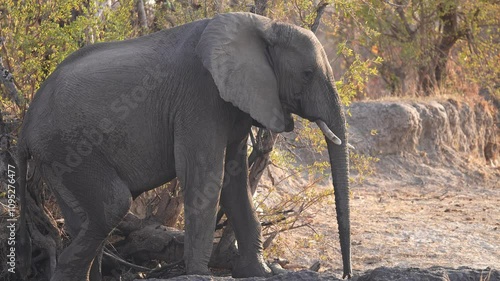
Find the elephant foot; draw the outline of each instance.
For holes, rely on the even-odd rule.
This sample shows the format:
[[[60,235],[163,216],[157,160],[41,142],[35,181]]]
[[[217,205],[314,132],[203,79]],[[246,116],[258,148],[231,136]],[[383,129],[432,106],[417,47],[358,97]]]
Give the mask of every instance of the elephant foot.
[[[233,278],[259,277],[269,277],[273,275],[272,271],[263,260],[262,256],[251,259],[246,259],[242,257],[239,257],[233,266],[232,275]]]

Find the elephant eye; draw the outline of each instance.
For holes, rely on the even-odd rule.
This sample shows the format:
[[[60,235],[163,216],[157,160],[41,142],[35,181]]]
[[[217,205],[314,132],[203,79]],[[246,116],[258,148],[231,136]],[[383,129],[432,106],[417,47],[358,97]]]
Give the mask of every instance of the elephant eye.
[[[313,70],[307,69],[309,70],[305,70],[303,73],[304,80],[307,82],[311,80],[313,75]]]

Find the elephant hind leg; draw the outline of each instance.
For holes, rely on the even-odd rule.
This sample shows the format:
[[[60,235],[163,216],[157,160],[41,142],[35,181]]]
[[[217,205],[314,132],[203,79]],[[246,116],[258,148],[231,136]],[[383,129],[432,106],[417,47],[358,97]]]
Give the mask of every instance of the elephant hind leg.
[[[77,220],[81,225],[76,228],[74,221],[68,222],[68,226],[72,229],[73,235],[71,244],[60,255],[57,266],[51,281],[65,281],[69,280],[84,281],[93,281],[100,280],[100,261],[103,244],[107,236],[119,223],[129,209],[131,202],[131,194],[125,182],[121,180],[111,168],[100,170],[98,175],[79,174],[73,173],[68,175],[61,180],[49,180],[50,184],[56,192],[61,206],[66,209],[63,213],[66,220]]]
[[[83,224],[82,219],[78,213],[66,204],[66,203],[56,192],[55,195],[61,211],[65,220],[65,228],[66,232],[70,235],[71,239],[75,239],[80,232]],[[101,267],[103,246],[98,249],[98,253],[95,259],[93,260],[90,273],[90,281],[101,281],[102,279]]]

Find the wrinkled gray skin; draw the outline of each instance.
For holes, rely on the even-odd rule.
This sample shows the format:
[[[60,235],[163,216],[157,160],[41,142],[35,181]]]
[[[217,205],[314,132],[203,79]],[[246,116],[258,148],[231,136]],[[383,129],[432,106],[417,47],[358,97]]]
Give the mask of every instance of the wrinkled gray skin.
[[[99,280],[103,241],[126,214],[133,198],[178,176],[184,188],[186,228],[184,256],[188,274],[210,274],[207,266],[211,252],[217,205],[221,205],[233,225],[238,242],[240,256],[233,269],[233,277],[268,276],[270,271],[263,261],[261,230],[247,186],[246,140],[253,121],[275,132],[291,131],[293,127],[291,112],[312,121],[320,119],[343,141],[341,146],[327,140],[331,162],[341,245],[345,275],[351,275],[348,174],[348,158],[344,116],[334,84],[333,74],[324,51],[314,34],[296,26],[271,21],[267,18],[247,13],[233,13],[199,21],[131,40],[87,46],[68,57],[43,84],[32,103],[25,118],[19,142],[21,183],[25,187],[26,160],[31,157],[57,198],[73,241],[61,254],[50,281]]]

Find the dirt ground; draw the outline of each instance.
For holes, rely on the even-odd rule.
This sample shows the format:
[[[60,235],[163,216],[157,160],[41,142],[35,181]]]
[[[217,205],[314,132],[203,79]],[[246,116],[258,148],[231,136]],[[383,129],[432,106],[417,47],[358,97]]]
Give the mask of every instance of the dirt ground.
[[[390,267],[414,267],[425,268],[436,266],[457,268],[463,266],[480,269],[491,268],[500,269],[500,174],[490,169],[494,173],[477,185],[478,178],[471,179],[465,175],[440,178],[431,183],[427,183],[427,177],[414,176],[410,182],[398,181],[378,176],[369,178],[361,184],[353,184],[351,202],[352,260],[354,272],[359,272],[383,266]],[[340,278],[342,266],[334,206],[324,204],[311,210],[312,228],[301,228],[281,235],[287,242],[285,258],[290,261],[290,267],[309,267],[317,260],[321,260],[321,271],[335,272]],[[450,170],[436,168],[436,173],[449,174]],[[324,235],[318,242],[311,238],[315,234]]]
[[[479,269],[500,269],[500,167],[497,159],[495,169],[487,158],[489,147],[498,142],[498,120],[486,104],[454,99],[444,99],[435,101],[376,101],[353,104],[350,109],[352,116],[348,118],[350,141],[356,148],[354,152],[379,158],[373,174],[360,183],[355,172],[351,190],[352,265],[354,272],[359,272],[380,267],[413,267],[426,268],[437,266],[457,268],[463,266]],[[290,261],[290,267],[308,267],[318,260],[322,263],[321,271],[334,272],[340,278],[342,266],[334,205],[314,206],[310,212],[311,228],[303,228],[281,234],[283,257]],[[299,151],[300,157],[310,160],[315,157],[305,155]],[[499,159],[497,150],[492,150],[493,157]],[[319,188],[331,188],[327,181]]]
[[[376,156],[380,160],[374,164],[374,174],[369,176],[352,172],[351,199],[352,266],[355,275],[361,276],[364,271],[384,267],[395,268],[468,267],[488,272],[490,268],[500,270],[500,167],[497,159],[495,168],[491,166],[492,162],[484,158],[489,144],[498,144],[496,120],[484,107],[448,100],[443,102],[409,103],[382,102],[378,103],[362,103],[352,106],[353,117],[349,120],[350,141],[356,148],[356,153]],[[333,280],[329,276],[342,277],[342,266],[333,195],[330,201],[314,205],[305,212],[309,225],[279,234],[273,244],[278,250],[266,251],[267,259],[279,258],[288,260],[289,264],[285,268],[294,270],[307,269],[317,261],[321,262],[322,280]],[[272,201],[274,196],[300,192],[300,185],[308,184],[309,178],[300,178],[279,186],[268,200]],[[274,179],[264,177],[259,187],[260,192],[288,175],[276,168],[272,173]],[[293,154],[305,162],[325,160],[325,156],[311,155],[296,149]],[[332,189],[328,179],[313,188],[318,189]],[[498,149],[493,151],[498,159]],[[307,280],[321,280],[316,277]]]

